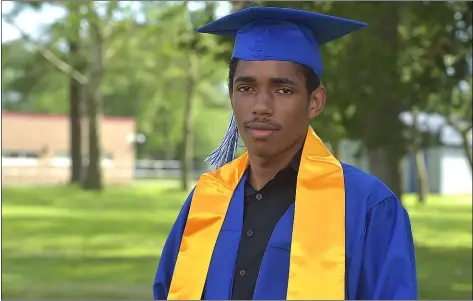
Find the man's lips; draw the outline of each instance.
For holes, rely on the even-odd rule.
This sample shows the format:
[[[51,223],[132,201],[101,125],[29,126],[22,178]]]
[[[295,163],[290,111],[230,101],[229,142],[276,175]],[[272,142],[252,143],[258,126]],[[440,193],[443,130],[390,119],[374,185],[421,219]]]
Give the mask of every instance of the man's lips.
[[[278,130],[278,128],[269,124],[263,123],[255,123],[248,125],[248,129],[252,136],[256,139],[264,139],[268,137],[276,131]]]
[[[254,129],[250,129],[250,132],[253,137],[253,138],[258,139],[264,139],[268,137],[276,131],[274,130],[270,130]]]

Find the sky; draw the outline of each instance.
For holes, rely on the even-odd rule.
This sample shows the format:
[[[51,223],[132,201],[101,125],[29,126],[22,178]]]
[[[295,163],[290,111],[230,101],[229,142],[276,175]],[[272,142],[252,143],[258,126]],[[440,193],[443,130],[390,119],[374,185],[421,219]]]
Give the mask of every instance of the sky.
[[[34,38],[38,36],[40,32],[40,28],[45,25],[50,24],[55,20],[64,16],[64,11],[57,7],[50,5],[46,5],[41,10],[37,11],[31,10],[31,9],[23,11],[16,19],[16,23],[25,33]],[[17,39],[20,37],[20,33],[12,26],[5,22],[2,17],[1,30],[1,41],[2,43]],[[217,12],[217,16],[220,17],[228,13],[230,9],[230,3],[226,1],[222,2],[219,2],[219,6]],[[1,1],[1,7],[2,15],[9,12],[12,8],[12,1]],[[189,9],[195,9],[202,5],[202,2],[194,1],[189,1]]]
[[[22,29],[26,33],[32,36],[37,36],[39,29],[41,25],[48,24],[60,17],[63,16],[64,12],[58,8],[52,7],[47,7],[38,12],[32,10],[28,10],[21,13],[15,21]],[[5,22],[2,17],[2,32],[1,41],[2,43],[10,41],[19,38],[20,36],[19,32],[12,26]],[[2,15],[9,12],[12,8],[12,1],[1,1],[1,7]]]

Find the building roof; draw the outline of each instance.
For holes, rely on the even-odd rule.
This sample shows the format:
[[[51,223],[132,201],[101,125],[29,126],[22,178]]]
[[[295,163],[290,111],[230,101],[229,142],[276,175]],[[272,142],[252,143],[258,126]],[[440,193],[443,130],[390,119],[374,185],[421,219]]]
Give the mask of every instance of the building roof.
[[[2,118],[5,117],[33,118],[48,119],[58,118],[62,119],[63,118],[68,119],[70,115],[60,114],[52,114],[32,113],[16,112],[6,111],[2,111]],[[121,116],[103,116],[103,119],[107,121],[116,122],[127,122],[134,123],[135,119],[131,117]]]
[[[425,133],[440,133],[440,138],[442,143],[446,145],[453,146],[458,146],[462,144],[462,138],[460,133],[454,128],[448,124],[446,118],[442,115],[435,113],[429,113],[421,112],[418,117],[418,126],[421,131]],[[403,112],[400,116],[402,122],[408,126],[412,126],[414,121],[412,112]],[[473,139],[473,133],[471,129],[468,134],[468,141],[471,146]],[[467,123],[461,121],[459,123]]]

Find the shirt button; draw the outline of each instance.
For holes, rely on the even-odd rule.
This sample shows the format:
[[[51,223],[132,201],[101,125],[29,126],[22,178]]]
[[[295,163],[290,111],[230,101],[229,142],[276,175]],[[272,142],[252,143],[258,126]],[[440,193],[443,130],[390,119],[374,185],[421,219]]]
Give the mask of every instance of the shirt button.
[[[252,230],[248,230],[246,233],[247,236],[250,237],[254,235],[252,234],[254,234]]]
[[[245,276],[246,272],[244,269],[239,271],[240,276]]]
[[[261,200],[263,196],[261,196],[263,195],[259,193],[256,195],[256,199],[259,200]]]

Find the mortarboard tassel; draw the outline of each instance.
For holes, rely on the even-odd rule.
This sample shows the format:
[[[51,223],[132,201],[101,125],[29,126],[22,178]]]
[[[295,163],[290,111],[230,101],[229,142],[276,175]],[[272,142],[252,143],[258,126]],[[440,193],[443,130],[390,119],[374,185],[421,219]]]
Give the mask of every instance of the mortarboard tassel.
[[[215,168],[219,168],[235,159],[237,151],[239,134],[235,119],[234,114],[232,114],[231,120],[226,132],[221,143],[218,148],[213,151],[205,160],[210,165]]]

